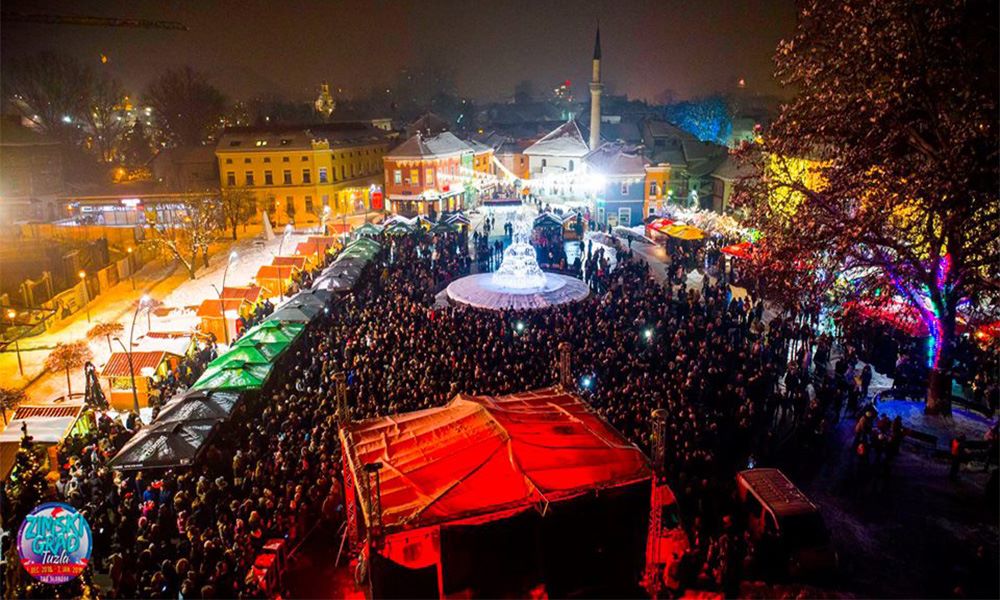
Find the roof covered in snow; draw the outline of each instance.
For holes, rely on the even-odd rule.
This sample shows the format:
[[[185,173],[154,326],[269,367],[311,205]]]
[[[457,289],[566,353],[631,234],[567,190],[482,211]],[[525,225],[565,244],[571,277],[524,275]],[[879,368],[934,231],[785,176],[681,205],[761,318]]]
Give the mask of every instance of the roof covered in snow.
[[[641,153],[639,148],[618,142],[608,142],[603,144],[584,158],[591,168],[604,175],[613,175],[644,176],[645,172],[645,166],[650,163]]]
[[[385,155],[388,158],[409,158],[413,159],[430,158],[450,156],[467,152],[472,152],[472,148],[466,143],[450,132],[443,132],[433,137],[425,137],[418,133],[408,139]]]
[[[328,142],[331,147],[370,144],[384,141],[386,133],[364,122],[340,122],[293,126],[274,125],[270,126],[240,127],[225,128],[216,147],[217,152],[230,152],[292,150],[312,149],[314,142]]]
[[[591,152],[580,127],[572,118],[533,144],[524,151],[525,155],[542,156],[582,157]]]

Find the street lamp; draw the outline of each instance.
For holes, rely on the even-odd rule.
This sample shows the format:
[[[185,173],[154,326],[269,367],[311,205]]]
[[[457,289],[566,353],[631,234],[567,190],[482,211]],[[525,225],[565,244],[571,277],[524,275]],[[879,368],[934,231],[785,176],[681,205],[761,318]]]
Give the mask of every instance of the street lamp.
[[[141,309],[150,305],[152,299],[147,295],[143,295],[136,306],[131,323],[128,348],[126,349],[120,338],[114,338],[122,347],[126,354],[130,372],[133,395],[133,407],[136,414],[139,414],[139,404],[135,381],[135,375],[132,357],[132,349],[134,345],[134,327],[138,314]]]
[[[15,333],[14,341],[17,359],[20,375],[24,376],[22,361],[19,348],[19,337]],[[6,314],[10,321],[12,330],[13,330],[15,324],[14,320],[17,315],[16,309],[9,309]]]
[[[238,258],[238,253],[234,250],[230,252],[224,273],[222,283],[222,290],[216,289],[220,300],[220,311],[222,316],[225,342],[226,346],[229,346],[230,342],[228,332],[228,324],[226,320],[226,314],[223,295],[229,268]]]
[[[320,221],[320,234],[325,236],[327,233],[325,227],[330,214],[330,206],[325,203],[322,213]]]
[[[286,239],[294,232],[293,224],[289,223],[285,225],[284,231],[279,243],[279,247],[278,256],[282,256],[282,251],[283,245]]]
[[[84,299],[86,311],[87,322],[90,323],[91,319],[89,307],[89,290],[87,289],[86,278],[86,273],[84,270],[80,270],[78,274],[79,277],[84,286],[85,301]]]
[[[127,350],[120,337],[115,337],[114,340],[119,343],[126,355],[129,368],[131,385],[133,396],[133,409],[138,416],[139,410],[139,404],[136,386],[134,366],[131,349],[131,338],[130,341],[130,346]]]
[[[132,290],[135,290],[134,272],[135,268],[134,263],[134,255],[133,253],[134,249],[131,245],[127,249],[129,263],[130,277]]]

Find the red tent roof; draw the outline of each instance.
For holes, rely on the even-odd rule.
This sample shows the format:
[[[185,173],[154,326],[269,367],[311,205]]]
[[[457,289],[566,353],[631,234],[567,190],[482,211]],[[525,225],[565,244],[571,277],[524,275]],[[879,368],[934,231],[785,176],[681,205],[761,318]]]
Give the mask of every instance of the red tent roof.
[[[621,486],[650,478],[651,471],[646,457],[600,417],[578,397],[554,387],[503,397],[457,395],[447,406],[354,423],[340,432],[355,482],[365,477],[364,464],[383,462],[380,478],[383,525],[388,529],[412,528],[476,517],[488,521],[542,503],[562,500],[597,489]]]
[[[239,312],[247,301],[242,298],[226,298],[222,300],[210,298],[202,301],[196,313],[198,317],[210,317],[223,318],[223,303],[225,311],[230,311]]]
[[[296,269],[301,270],[305,268],[306,256],[276,256],[271,263],[276,266],[290,266]]]
[[[721,248],[721,252],[738,258],[747,259],[751,258],[752,246],[751,242],[742,242],[740,243],[727,246]]]
[[[139,377],[144,369],[149,368],[156,369],[170,355],[162,351],[137,351],[132,353],[132,366],[135,376]],[[101,373],[100,377],[129,377],[132,373],[128,358],[128,353],[122,352],[113,352]]]
[[[294,273],[294,267],[286,265],[275,265],[264,265],[260,267],[256,275],[256,278],[259,284],[263,280],[286,280],[291,279]]]
[[[257,302],[261,296],[262,290],[259,286],[253,285],[240,287],[234,286],[228,286],[223,288],[221,294],[222,298],[227,300],[234,299],[243,299],[252,304]]]

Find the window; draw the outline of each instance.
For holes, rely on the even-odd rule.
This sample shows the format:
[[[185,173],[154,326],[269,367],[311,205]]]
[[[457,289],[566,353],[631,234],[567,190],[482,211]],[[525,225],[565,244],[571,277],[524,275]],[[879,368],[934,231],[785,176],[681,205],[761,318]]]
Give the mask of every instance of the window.
[[[649,196],[654,197],[658,196],[658,186],[656,181],[651,181],[650,184],[649,191]]]
[[[631,226],[631,208],[619,208],[618,215],[619,215],[618,222],[619,220],[619,225],[628,227]]]
[[[292,171],[290,170],[283,170],[283,183],[286,185],[291,185],[292,183]]]
[[[241,145],[241,141],[231,141],[229,144],[230,147],[237,147]]]
[[[325,167],[321,167],[318,169],[319,183],[328,183],[328,169]]]
[[[253,171],[246,171],[245,174],[245,181],[247,186],[251,186],[254,185],[254,175]]]
[[[311,173],[309,169],[303,169],[302,172],[302,183],[307,184],[311,183]]]
[[[542,159],[541,164],[542,168],[543,168],[547,167],[547,159]]]
[[[273,176],[272,171],[268,170],[264,171],[264,181],[265,185],[273,185]]]
[[[282,159],[282,162],[290,162],[290,157],[286,156],[285,155]]]
[[[244,160],[244,164],[249,164],[251,163],[251,159],[249,158],[245,158]]]
[[[341,165],[340,168],[340,179],[345,179],[345,169],[344,165]]]
[[[419,169],[411,169],[410,176],[411,182],[415,184],[419,184]]]
[[[350,171],[352,179],[355,175],[355,164],[352,163],[351,166]]]
[[[571,160],[569,162],[569,168],[568,170],[572,172],[574,169],[574,162],[575,161]]]
[[[301,159],[302,162],[307,162],[308,160],[308,156],[302,156]]]
[[[263,160],[264,163],[269,163],[271,162],[271,158],[269,157],[264,157]]]
[[[307,213],[313,213],[314,211],[313,201],[312,196],[307,195],[305,198],[305,208]]]
[[[622,182],[620,185],[620,193],[623,197],[624,196],[628,194],[628,186],[627,182]]]
[[[233,163],[233,159],[232,158],[228,158],[225,160],[226,164],[231,164]]]
[[[402,182],[402,177],[401,170],[397,169],[395,170],[394,171],[394,176],[393,174],[395,184],[401,184]]]
[[[294,199],[289,195],[286,199],[285,210],[286,214],[290,217],[294,215],[296,211],[295,210]]]
[[[280,141],[280,145],[285,146],[289,145],[291,142],[291,140],[289,139],[281,139]],[[287,159],[286,157],[286,161],[287,163]]]
[[[432,168],[428,168],[427,170],[426,168],[426,174],[425,178],[428,185],[433,185],[434,183],[434,171]]]
[[[236,179],[235,172],[231,171],[228,171],[226,175],[227,177],[227,185],[230,186],[235,186],[236,184]]]
[[[258,148],[259,147],[267,146],[268,143],[267,140],[256,140],[255,144]]]

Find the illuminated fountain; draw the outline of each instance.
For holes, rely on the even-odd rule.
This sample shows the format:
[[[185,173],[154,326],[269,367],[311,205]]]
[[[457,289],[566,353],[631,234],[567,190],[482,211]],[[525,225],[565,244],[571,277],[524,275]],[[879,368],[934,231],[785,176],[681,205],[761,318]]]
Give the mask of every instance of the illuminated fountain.
[[[447,287],[447,295],[453,301],[478,307],[497,310],[506,309],[538,309],[584,299],[589,293],[589,287],[579,279],[563,275],[543,272],[538,265],[535,250],[530,243],[531,221],[523,214],[518,214],[513,224],[513,237],[511,245],[506,249],[500,267],[493,273],[471,275],[454,281]]]

